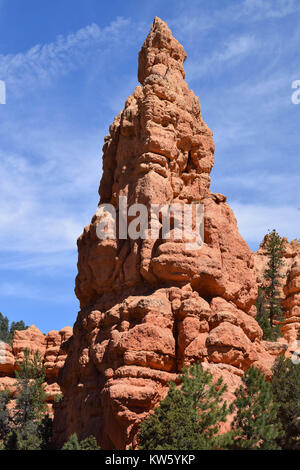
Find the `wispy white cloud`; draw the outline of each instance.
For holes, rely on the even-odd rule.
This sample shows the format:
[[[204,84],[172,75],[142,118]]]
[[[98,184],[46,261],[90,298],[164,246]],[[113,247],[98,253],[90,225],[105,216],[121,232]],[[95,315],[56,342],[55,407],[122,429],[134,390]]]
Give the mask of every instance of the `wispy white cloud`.
[[[15,121],[1,122],[0,133],[11,136],[13,143],[11,152],[0,146],[0,177],[2,183],[0,187],[0,247],[5,252],[29,253],[32,258],[22,259],[4,263],[6,269],[35,267],[49,264],[59,264],[63,252],[74,250],[76,239],[94,211],[97,200],[96,190],[100,174],[101,162],[100,146],[104,132],[93,130],[87,135],[79,135],[52,123],[45,127],[41,126],[37,119],[28,126]],[[28,51],[13,55],[0,56],[0,74],[16,91],[32,85],[36,87],[51,83],[54,78],[66,74],[85,63],[86,59],[100,50],[109,50],[110,44],[123,42],[138,25],[129,19],[119,18],[103,29],[95,24],[90,25],[64,37],[60,36],[51,44],[37,45]],[[235,142],[251,141],[257,131],[257,126],[253,125],[249,106],[255,99],[261,110],[265,105],[264,97],[274,95],[273,101],[268,100],[269,114],[274,110],[274,100],[281,106],[282,98],[278,101],[277,92],[284,87],[286,77],[274,77],[270,74],[268,80],[258,79],[249,83],[243,83],[234,89],[218,87],[218,91],[228,95],[222,101],[223,107],[215,117],[214,127],[217,146],[217,158],[223,158],[218,151],[228,148]],[[201,60],[194,58],[187,63],[187,80],[193,80],[210,74],[221,73],[249,58],[250,54],[267,54],[265,42],[262,53],[260,38],[252,31],[246,34],[224,36],[207,51],[207,55]],[[265,2],[245,0],[237,3],[243,9],[230,10],[219,8],[209,19],[202,15],[194,16],[190,14],[173,20],[175,31],[181,25],[184,34],[191,33],[194,41],[196,28],[204,32],[221,25],[224,21],[236,19],[239,11],[241,20],[247,9],[250,19],[258,19],[257,15],[269,17],[289,14],[297,5],[293,2]],[[126,98],[129,89],[134,87],[134,80],[130,75],[122,90],[118,89],[105,98],[112,109],[118,113]],[[255,171],[250,182],[245,179],[243,188],[256,189],[251,182],[262,180]],[[244,183],[233,175],[231,184],[240,190]],[[256,211],[252,205],[247,209],[251,217]],[[245,100],[236,100],[238,93],[244,93]],[[253,156],[253,162],[262,157],[259,152]],[[211,106],[218,110],[217,96]],[[237,204],[238,214],[246,214]],[[255,236],[249,227],[249,237]],[[277,176],[276,184],[280,185],[281,180]],[[269,37],[270,44],[275,38]],[[270,212],[263,206],[263,211]]]
[[[298,12],[300,11],[300,5],[298,0],[244,0],[242,11],[242,15],[248,15],[254,19],[261,19],[268,18],[279,19]]]
[[[221,68],[225,66],[234,61],[238,62],[244,59],[258,47],[256,39],[253,35],[240,35],[242,36],[233,37],[229,39],[219,48],[205,57],[203,60],[192,60],[187,63],[186,68],[188,81],[198,79],[204,75],[209,74],[213,74],[220,72]]]
[[[178,37],[184,39],[187,44],[190,43],[192,47],[195,42],[195,37],[202,37],[219,28],[223,28],[236,22],[244,25],[258,22],[264,20],[279,20],[300,11],[300,5],[298,0],[238,0],[225,4],[220,3],[217,8],[203,8],[203,3],[196,0],[189,0],[189,7],[187,12],[186,1],[179,2],[178,8],[178,14],[174,17],[170,17],[167,21]]]
[[[87,61],[90,56],[99,53],[99,47],[102,47],[102,51],[107,53],[111,45],[120,41],[126,41],[126,36],[130,23],[130,19],[123,18],[119,17],[109,25],[101,29],[98,25],[94,23],[66,36],[59,35],[54,42],[42,45],[38,44],[27,51],[16,54],[0,55],[0,75],[1,79],[6,81],[10,90],[15,90],[25,89],[29,86],[38,85],[47,85],[56,77],[65,75]]]
[[[218,121],[214,128],[214,138],[216,146],[216,150],[219,156],[220,146],[224,150],[228,149],[238,142],[246,142],[253,138],[255,134],[255,130],[247,125],[247,119],[241,118],[241,115],[235,114],[234,116],[234,112],[229,112],[227,118],[226,122]]]
[[[279,75],[274,73],[269,76],[258,76],[226,88],[222,93],[222,101],[214,97],[211,104],[212,112],[215,117],[214,134],[218,152],[218,145],[225,149],[237,143],[248,143],[260,133],[261,129],[260,125],[253,125],[253,119],[267,122],[275,117],[279,112],[282,116],[283,111],[287,111],[292,110],[291,97],[292,92],[291,87],[293,73],[287,70]],[[263,149],[250,157],[253,163],[262,158]],[[224,107],[226,110],[226,120],[221,119]],[[221,101],[222,107],[218,108]]]
[[[46,253],[34,252],[36,253],[23,251],[22,253],[16,252],[15,253],[9,252],[7,253],[1,252],[0,269],[4,271],[24,271],[28,270],[38,275],[44,273],[56,275],[58,271],[67,275],[75,270],[77,259],[77,250],[74,244],[73,250],[69,249],[62,252]]]
[[[7,106],[5,117],[0,123],[0,178],[2,182],[0,186],[0,249],[3,256],[0,267],[5,270],[40,269],[47,267],[48,271],[63,266],[62,259],[76,264],[76,240],[95,211],[98,201],[97,188],[101,174],[101,147],[106,130],[102,131],[98,124],[93,128],[83,125],[79,133],[72,123],[70,115],[66,121],[59,111],[60,102],[50,119],[45,111],[49,105],[48,100],[40,111],[35,105],[22,119],[13,107]],[[9,90],[17,93],[27,90],[27,86],[33,86],[37,97],[43,92],[41,87],[52,83],[54,79],[70,72],[90,60],[89,65],[94,64],[96,56],[98,68],[103,62],[101,54],[110,54],[111,47],[122,44],[124,48],[134,39],[138,27],[131,28],[131,19],[118,18],[106,27],[100,28],[95,23],[66,36],[58,36],[53,43],[33,46],[29,51],[13,55],[0,55],[0,75],[7,83]],[[115,108],[122,98],[115,93],[106,98],[107,105]],[[51,107],[59,97],[55,96],[51,101]],[[124,93],[123,102],[127,98]],[[8,259],[9,252],[12,258]]]
[[[0,297],[6,297],[21,298],[31,300],[42,301],[46,298],[51,303],[66,303],[71,301],[72,299],[71,295],[67,295],[59,293],[49,297],[49,293],[42,289],[32,286],[32,284],[27,284],[24,282],[0,282]]]
[[[232,39],[225,43],[225,47],[223,51],[219,53],[216,53],[217,60],[222,61],[226,61],[235,57],[246,54],[256,46],[256,41],[254,36],[248,35],[243,35]]]
[[[185,38],[185,43],[195,41],[196,34],[198,38],[211,30],[216,24],[216,19],[214,14],[209,15],[203,14],[199,15],[197,14],[193,15],[193,7],[187,15],[186,6],[180,15],[176,17],[171,18],[167,19],[167,23],[171,29],[174,33],[176,37],[180,37]]]
[[[282,206],[266,206],[258,204],[244,204],[232,202],[231,204],[238,222],[238,226],[241,233],[249,243],[258,245],[260,243],[267,232],[275,228],[280,235],[286,237],[291,240],[299,237],[300,216],[300,212],[296,207]]]
[[[295,180],[291,180],[289,173],[287,171],[284,175],[282,172],[272,173],[271,171],[267,172],[266,171],[259,173],[253,169],[242,174],[236,175],[222,175],[222,182],[240,190],[242,195],[243,191],[256,190],[260,189],[267,194],[273,188],[281,187],[283,193],[278,195],[282,195],[286,199],[286,195],[284,189],[288,188],[291,194],[295,194],[298,188],[299,181]]]
[[[58,253],[67,250],[73,250],[76,246],[76,240],[82,231],[82,227],[88,223],[96,207],[98,200],[96,190],[99,180],[101,164],[100,143],[102,139],[101,132],[91,132],[88,136],[74,137],[74,132],[68,133],[66,128],[63,137],[57,130],[57,125],[51,124],[45,127],[39,127],[36,122],[33,127],[20,129],[12,135],[10,145],[15,149],[15,153],[11,154],[0,148],[0,178],[3,183],[0,187],[0,247],[3,252],[13,252],[37,254]],[[35,158],[26,158],[27,153],[35,156]],[[98,168],[99,172],[94,171]]]

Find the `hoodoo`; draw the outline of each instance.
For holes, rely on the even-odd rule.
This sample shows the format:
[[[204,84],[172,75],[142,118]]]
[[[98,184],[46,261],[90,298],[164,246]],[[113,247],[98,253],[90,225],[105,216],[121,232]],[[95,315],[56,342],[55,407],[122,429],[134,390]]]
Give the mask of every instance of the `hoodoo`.
[[[250,249],[239,233],[235,217],[224,196],[210,192],[210,174],[214,161],[214,144],[211,131],[203,121],[198,99],[185,82],[184,62],[186,58],[184,48],[173,36],[166,23],[156,17],[139,54],[138,79],[140,83],[125,103],[125,107],[113,121],[103,147],[103,173],[99,189],[100,204],[109,203],[119,210],[119,196],[127,196],[128,206],[138,203],[150,208],[151,204],[200,203],[204,205],[204,245],[198,250],[188,251],[183,239],[99,239],[96,232],[99,216],[97,212],[78,240],[78,272],[75,289],[81,308],[74,326],[73,340],[68,342],[67,358],[58,378],[65,398],[55,406],[54,432],[58,447],[75,431],[80,440],[94,433],[102,449],[122,449],[137,445],[136,435],[139,423],[166,393],[169,380],[174,379],[183,366],[199,361],[212,371],[215,377],[222,376],[228,387],[228,401],[245,370],[253,363],[269,374],[274,358],[265,349],[260,328],[255,319],[256,310],[254,306],[257,290]]]

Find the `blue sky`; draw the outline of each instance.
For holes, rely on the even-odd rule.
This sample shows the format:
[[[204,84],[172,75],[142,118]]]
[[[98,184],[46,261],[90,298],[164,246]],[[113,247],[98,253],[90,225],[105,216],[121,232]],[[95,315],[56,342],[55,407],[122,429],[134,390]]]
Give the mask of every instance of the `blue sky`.
[[[156,15],[167,21],[174,35],[184,46],[188,55],[185,68],[187,81],[200,99],[204,119],[214,132],[216,147],[216,161],[213,173],[213,191],[226,194],[238,220],[240,231],[252,249],[256,249],[267,230],[275,228],[290,239],[299,237],[300,215],[299,165],[300,145],[300,105],[291,104],[292,82],[300,79],[300,0],[202,0],[118,1],[104,2],[95,0],[0,0],[0,80],[6,81],[7,103],[0,106],[0,310],[12,320],[22,319],[28,324],[35,324],[44,332],[73,324],[78,310],[78,302],[73,292],[77,258],[76,240],[95,212],[98,201],[97,191],[101,174],[101,149],[108,127],[137,83],[137,62],[138,52]]]

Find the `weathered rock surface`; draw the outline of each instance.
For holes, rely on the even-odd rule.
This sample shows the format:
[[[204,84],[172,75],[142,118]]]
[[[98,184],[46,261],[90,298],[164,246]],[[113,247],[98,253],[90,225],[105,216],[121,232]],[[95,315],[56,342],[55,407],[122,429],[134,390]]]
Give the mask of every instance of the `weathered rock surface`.
[[[46,379],[45,388],[48,402],[53,403],[55,395],[61,394],[61,390],[57,380],[59,370],[64,364],[66,356],[66,352],[64,348],[73,333],[72,327],[66,327],[59,331],[53,330],[44,336],[39,329],[32,325],[27,330],[15,331],[13,341],[12,347],[3,342],[0,342],[0,390],[8,389],[13,397],[16,389],[15,371],[17,367],[17,363],[21,363],[24,358],[24,353],[25,349],[29,350],[31,359],[37,351],[39,353],[44,365],[46,372]]]
[[[41,331],[33,325],[28,328],[28,329],[15,332],[13,340],[12,348],[16,361],[19,362],[24,358],[24,352],[27,348],[30,352],[31,359],[37,351],[41,357],[44,357],[45,352],[46,348],[46,341],[45,337]]]
[[[202,120],[199,101],[184,80],[185,51],[162,20],[155,18],[149,34],[140,52],[138,76],[140,84],[126,101],[124,110],[115,118],[103,148],[103,173],[99,190],[101,204],[110,203],[118,210],[118,196],[127,196],[128,206],[140,202],[149,208],[151,204],[192,203],[201,202],[204,206],[204,245],[200,250],[187,250],[183,239],[111,239],[101,240],[97,237],[96,228],[100,218],[98,210],[78,240],[78,275],[76,281],[76,293],[81,306],[74,328],[74,335],[68,343],[66,362],[59,374],[59,380],[65,399],[55,406],[54,434],[58,447],[75,431],[81,439],[93,433],[103,449],[122,449],[135,444],[138,424],[166,393],[168,381],[175,378],[183,366],[200,360],[217,377],[222,376],[229,387],[228,397],[230,401],[244,371],[253,363],[269,374],[275,356],[269,353],[261,340],[262,332],[256,321],[254,304],[257,294],[251,251],[239,233],[234,215],[224,196],[210,192],[210,174],[214,161],[214,145],[211,131]]]
[[[15,364],[15,358],[13,354],[11,346],[2,341],[0,341],[0,376],[4,374],[5,375],[9,375],[13,373]]]
[[[279,289],[280,293],[282,307],[284,312],[284,320],[282,328],[283,337],[286,340],[290,347],[297,339],[298,331],[300,327],[300,244],[298,240],[293,240],[290,244],[285,237],[284,240],[284,253],[283,258],[284,264],[281,269],[283,277],[279,279],[280,283]],[[268,237],[266,236],[260,246],[259,250],[255,253],[253,253],[253,262],[256,279],[258,285],[264,285],[264,280],[263,275],[267,264],[268,258],[266,254],[265,245]]]

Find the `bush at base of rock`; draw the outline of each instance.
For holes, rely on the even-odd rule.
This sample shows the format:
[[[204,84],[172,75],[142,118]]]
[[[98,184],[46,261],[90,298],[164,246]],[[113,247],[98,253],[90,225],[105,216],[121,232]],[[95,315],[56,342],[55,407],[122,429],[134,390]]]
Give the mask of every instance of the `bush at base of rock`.
[[[266,376],[252,365],[245,373],[242,379],[243,383],[235,393],[236,398],[230,409],[235,413],[232,427],[235,435],[233,449],[240,450],[269,450],[280,449],[277,443],[278,438],[282,436],[283,432],[277,416],[279,406],[276,402],[275,398],[272,392],[272,388],[270,383],[266,381]]]
[[[0,444],[4,440],[10,431],[10,414],[8,409],[7,406],[10,400],[10,395],[9,391],[5,390],[0,392]]]
[[[52,426],[52,419],[47,415],[39,422],[29,421],[26,425],[19,429],[11,431],[8,436],[4,444],[4,450],[51,450]]]
[[[278,443],[283,450],[300,450],[300,368],[300,364],[295,364],[290,360],[282,356],[277,358],[273,367],[273,372],[272,389],[275,399],[279,406],[278,413],[278,419],[281,424],[284,431],[284,434],[278,438]]]
[[[45,379],[45,371],[43,367],[41,359],[37,352],[31,360],[28,348],[24,354],[24,359],[22,363],[18,365],[18,370],[16,371],[17,385],[17,389],[14,403],[10,406],[11,399],[9,392],[3,391],[0,396],[0,436],[2,449],[9,450],[46,450],[51,448],[52,430],[52,419],[48,416],[47,411],[46,396],[43,384]]]
[[[62,448],[62,450],[82,450],[86,451],[91,450],[100,450],[100,447],[98,447],[97,442],[94,436],[90,436],[83,440],[79,441],[77,435],[78,434],[73,434],[73,436],[72,434],[67,442],[66,442]]]
[[[176,387],[175,383],[171,382],[167,397],[161,402],[159,407],[155,408],[154,413],[149,415],[140,425],[139,442],[139,450],[182,450],[223,449],[231,443],[231,434],[219,435],[219,424],[225,421],[229,411],[226,404],[222,399],[222,395],[227,390],[221,379],[213,383],[213,375],[203,369],[201,364],[194,364],[189,369],[185,369],[180,379],[182,383],[180,387]]]
[[[223,402],[223,395],[226,389],[221,380],[217,382],[213,380],[213,376],[208,372],[204,372],[200,364],[191,366],[190,369],[185,369],[178,387],[171,381],[167,396],[140,425],[139,432],[139,450],[201,450],[205,449],[262,450],[299,449],[300,426],[299,422],[300,410],[300,383],[299,366],[294,365],[290,360],[282,358],[275,362],[273,384],[267,382],[266,377],[260,370],[252,366],[244,374],[242,378],[242,385],[235,391],[235,400],[228,409]],[[233,414],[233,418],[230,431],[220,436],[220,424],[224,422],[229,412]]]

